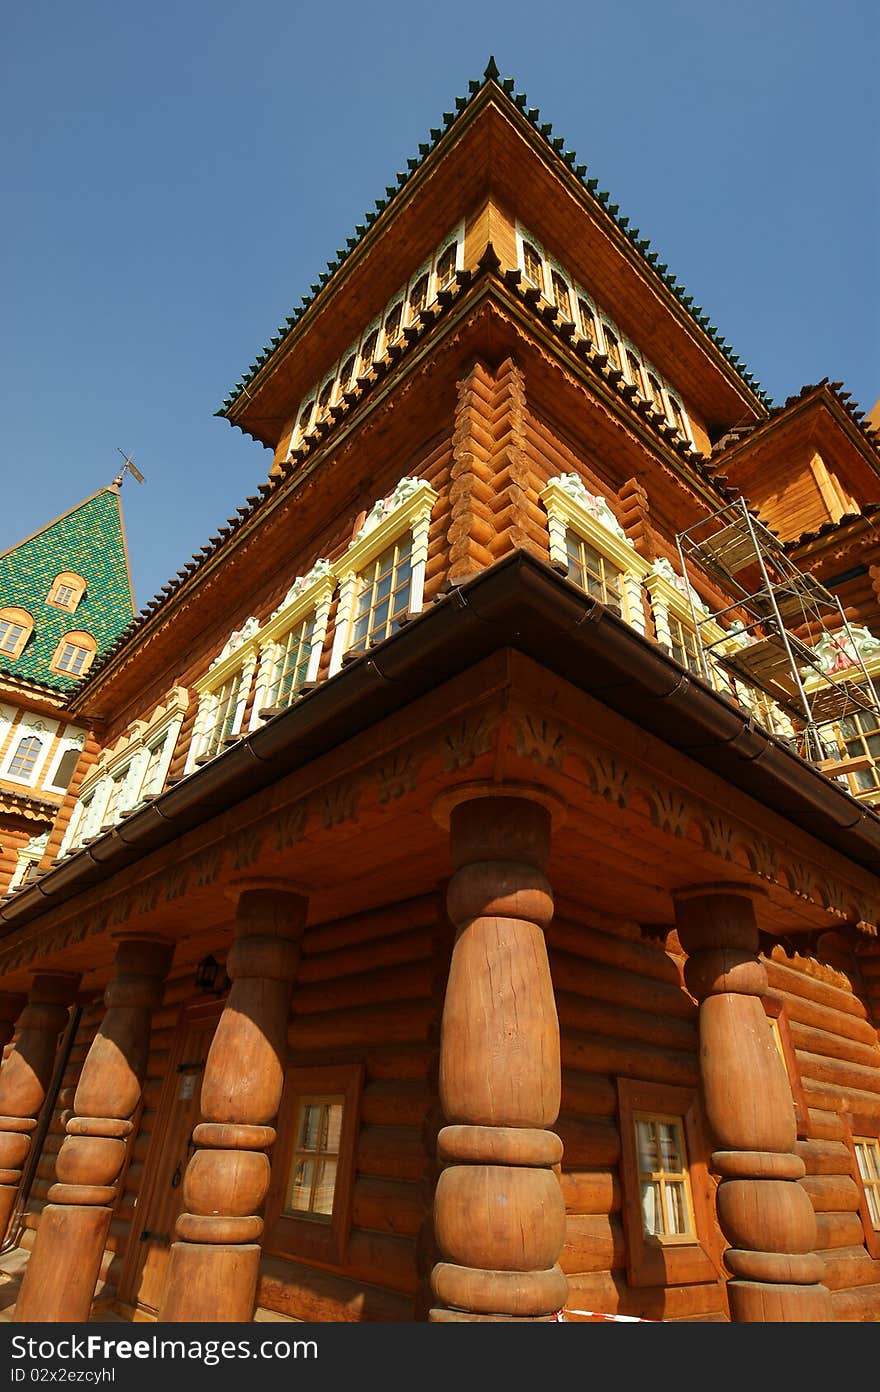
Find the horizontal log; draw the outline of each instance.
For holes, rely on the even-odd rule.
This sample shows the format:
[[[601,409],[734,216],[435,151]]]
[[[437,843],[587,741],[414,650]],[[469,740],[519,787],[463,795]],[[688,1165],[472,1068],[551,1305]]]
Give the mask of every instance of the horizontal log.
[[[360,1115],[362,1124],[421,1127],[428,1111],[434,1100],[432,1093],[424,1082],[395,1081],[369,1082],[361,1091]]]
[[[677,1013],[685,1017],[696,1014],[696,1006],[683,990],[676,962],[656,944],[602,930],[597,924],[589,924],[566,916],[564,909],[557,904],[556,912],[546,934],[552,962],[555,951],[563,952],[627,971],[640,978],[646,977],[670,988],[666,1000],[670,1009],[674,1009],[674,994],[680,997]]]
[[[605,1003],[613,1002],[635,1010],[661,1015],[680,1030],[689,1024],[695,1031],[698,1011],[693,1002],[677,984],[644,977],[630,970],[588,960],[570,953],[554,950],[550,956],[551,971],[556,989]]]
[[[810,1106],[807,1111],[808,1121],[808,1130],[811,1138],[819,1140],[840,1140],[845,1138],[848,1133],[847,1125],[836,1111],[827,1109],[826,1104],[821,1102],[816,1106]]]
[[[430,1191],[427,1184],[377,1178],[359,1175],[353,1188],[352,1221],[357,1228],[412,1237],[417,1236],[431,1208]]]
[[[726,1297],[722,1282],[674,1287],[650,1287],[630,1288],[621,1271],[569,1275],[569,1294],[565,1311],[580,1309],[602,1313],[622,1314],[650,1320],[673,1320],[705,1317],[709,1315],[727,1315]]]
[[[864,1019],[865,1015],[864,1005],[852,992],[818,979],[790,964],[778,961],[774,955],[765,959],[769,986],[796,997],[806,998],[837,1011]]]
[[[880,1305],[880,1284],[868,1286],[861,1286],[852,1290],[840,1290],[832,1293],[831,1300],[833,1319],[838,1322],[877,1322]]]
[[[562,1170],[598,1169],[617,1166],[620,1154],[620,1138],[616,1123],[602,1119],[585,1120],[561,1114],[556,1124],[551,1129],[563,1140]]]
[[[561,1058],[564,1066],[588,1072],[633,1078],[644,1081],[689,1086],[698,1085],[698,1066],[696,1057],[669,1050],[660,1050],[632,1041],[623,1041],[567,1029],[561,1035]]]
[[[796,1054],[802,1078],[880,1095],[880,1067],[869,1067],[797,1049]]]
[[[822,1258],[825,1270],[824,1283],[831,1290],[842,1290],[880,1283],[880,1261],[870,1256],[863,1244],[854,1246],[832,1249],[822,1253]],[[880,1304],[876,1311],[880,1315]]]
[[[809,1139],[796,1142],[796,1152],[804,1162],[808,1175],[850,1175],[852,1165],[851,1154],[848,1147],[843,1141],[831,1140]]]
[[[378,968],[398,965],[431,957],[433,953],[433,932],[428,928],[420,928],[408,933],[400,933],[346,946],[335,951],[302,958],[296,980],[297,990],[314,983],[374,971]]]
[[[323,1012],[338,1012],[384,1002],[413,1001],[431,996],[433,984],[434,964],[429,958],[392,966],[385,966],[371,971],[320,981],[300,987],[295,985],[290,1008],[295,1017]]]
[[[852,1063],[869,1068],[880,1074],[880,1049],[875,1041],[865,1042],[806,1025],[798,1021],[789,1021],[793,1045],[796,1049],[813,1054]]]
[[[422,1180],[433,1163],[433,1157],[427,1154],[421,1129],[383,1126],[362,1126],[358,1138],[356,1156],[356,1169],[358,1174],[378,1176],[403,1180]]]
[[[834,1108],[865,1115],[872,1118],[880,1118],[880,1101],[876,1094],[847,1087],[825,1083],[802,1076],[803,1093],[808,1108],[820,1108],[827,1110]]]
[[[368,1287],[346,1278],[301,1264],[273,1257],[262,1257],[257,1296],[259,1304],[265,1308],[303,1322],[411,1322],[413,1314],[413,1300],[378,1287]]]
[[[559,1258],[559,1263],[563,1271],[568,1274],[610,1271],[623,1268],[626,1258],[626,1247],[622,1224],[618,1216],[604,1215],[571,1215],[566,1217],[565,1240]]]
[[[309,1068],[346,1063],[364,1064],[366,1080],[411,1080],[428,1079],[436,1075],[437,1045],[426,1041],[422,1043],[407,1045],[394,1044],[377,1047],[366,1053],[364,1044],[328,1046],[323,1049],[288,1049],[287,1061],[290,1066]]]
[[[818,1004],[814,1001],[785,992],[776,991],[770,994],[784,1004],[790,1025],[801,1024],[809,1028],[820,1029],[831,1035],[856,1041],[871,1046],[876,1040],[876,1033],[866,1018]]]
[[[574,1069],[567,1068],[562,1071],[562,1097],[561,1110],[573,1114],[583,1114],[589,1116],[614,1116],[617,1112],[617,1091],[613,1082],[608,1078]]]
[[[427,1038],[433,1020],[433,1008],[430,1000],[390,1002],[378,1008],[369,1007],[353,1008],[343,1012],[331,1011],[305,1016],[292,1016],[288,1027],[288,1041],[290,1049],[307,1051],[356,1045],[369,1046],[378,1042],[389,1043],[419,1042]]]
[[[860,1217],[855,1213],[816,1213],[817,1237],[816,1250],[820,1251],[840,1247],[852,1247],[865,1239]]]
[[[851,1175],[808,1175],[801,1180],[801,1184],[808,1194],[816,1212],[857,1212],[859,1207],[860,1193],[855,1181]]]
[[[622,1198],[619,1178],[616,1169],[563,1170],[559,1177],[567,1214],[594,1215],[606,1215],[621,1210]]]
[[[407,1295],[414,1295],[419,1282],[415,1241],[411,1238],[352,1228],[346,1249],[343,1275]]]
[[[427,895],[400,902],[328,923],[307,928],[302,941],[303,958],[307,959],[316,954],[333,951],[371,939],[387,937],[440,922],[441,908],[438,895]]]
[[[557,1011],[561,1028],[613,1036],[623,1040],[635,1040],[660,1049],[673,1049],[696,1054],[698,1046],[697,1022],[671,1019],[659,1013],[650,1013],[646,1010],[632,1009],[621,1003],[611,1003],[575,995],[566,990],[556,989]]]

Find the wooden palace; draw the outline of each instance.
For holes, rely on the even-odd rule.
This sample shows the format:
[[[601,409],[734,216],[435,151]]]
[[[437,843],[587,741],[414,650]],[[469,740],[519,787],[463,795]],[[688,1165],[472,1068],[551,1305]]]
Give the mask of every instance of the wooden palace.
[[[5,1250],[27,1260],[12,1319],[79,1322],[102,1314],[154,1321],[579,1321],[596,1313],[675,1321],[875,1321],[880,1319],[880,723],[874,679],[880,668],[880,438],[839,384],[825,381],[775,407],[699,307],[541,117],[490,61],[230,394],[220,414],[274,454],[266,482],[93,661],[63,697],[63,719],[84,736],[67,791],[59,790],[38,862],[0,901],[0,1167]]]

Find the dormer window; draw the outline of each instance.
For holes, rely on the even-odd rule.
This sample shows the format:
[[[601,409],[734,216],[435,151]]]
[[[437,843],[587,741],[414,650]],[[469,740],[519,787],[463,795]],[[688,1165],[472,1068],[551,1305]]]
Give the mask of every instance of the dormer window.
[[[0,608],[0,656],[12,660],[17,659],[21,654],[33,629],[33,619],[27,611],[16,607]]]
[[[436,269],[437,289],[441,290],[451,282],[455,275],[457,255],[457,243],[453,242],[444,250],[438,259]]]
[[[408,301],[410,322],[414,321],[422,309],[426,307],[429,284],[429,275],[425,272],[415,283],[410,292]]]
[[[523,240],[522,245],[523,268],[526,277],[533,286],[543,290],[543,266],[541,256],[537,249],[531,242]]]
[[[62,572],[55,578],[46,600],[46,604],[73,612],[86,591],[86,582],[84,578],[73,572]]]
[[[50,665],[53,672],[70,677],[79,677],[84,675],[91,663],[97,647],[95,640],[90,634],[82,631],[69,633],[63,637],[57,648]]]
[[[554,303],[560,314],[568,321],[572,320],[571,305],[571,295],[566,281],[557,271],[553,271],[551,277]]]

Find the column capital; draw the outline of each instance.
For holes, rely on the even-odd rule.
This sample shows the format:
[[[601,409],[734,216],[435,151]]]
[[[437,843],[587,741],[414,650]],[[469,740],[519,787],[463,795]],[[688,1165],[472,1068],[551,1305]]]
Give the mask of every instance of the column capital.
[[[453,810],[466,802],[487,799],[510,799],[519,798],[544,807],[550,814],[554,827],[561,825],[567,814],[567,808],[563,799],[542,785],[516,781],[494,782],[490,780],[476,780],[459,784],[445,790],[436,797],[431,809],[433,818],[441,828],[448,830]]]

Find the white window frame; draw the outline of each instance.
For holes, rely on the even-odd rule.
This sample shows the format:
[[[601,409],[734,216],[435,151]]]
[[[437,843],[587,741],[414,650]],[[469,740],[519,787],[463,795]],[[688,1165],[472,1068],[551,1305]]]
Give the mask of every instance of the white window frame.
[[[38,864],[43,860],[50,833],[46,832],[41,835],[32,837],[26,844],[17,851],[15,868],[8,884],[7,893],[11,893],[20,886],[29,865]]]
[[[540,255],[542,271],[542,284],[537,287],[543,299],[547,299],[548,285],[548,257],[540,240],[517,221],[515,230],[516,238],[517,268],[530,287],[532,283],[526,274],[523,242],[529,242]]]
[[[409,612],[418,612],[422,609],[431,512],[439,496],[428,482],[407,476],[387,498],[375,504],[351,545],[336,566],[339,583],[339,597],[329,673],[330,677],[340,670],[344,655],[351,645],[351,635],[358,578],[364,569],[409,529],[412,533],[412,543]]]
[[[642,585],[648,573],[648,566],[629,540],[603,497],[591,494],[578,474],[564,474],[553,477],[539,495],[547,513],[550,557],[552,562],[567,569],[568,561],[566,535],[569,528],[621,573],[621,597],[623,616],[631,626],[644,635],[646,630]]]
[[[39,784],[59,727],[58,721],[25,713],[12,729],[10,743],[0,769],[0,778],[6,781],[35,789]],[[10,772],[10,767],[22,740],[30,736],[35,736],[41,740],[42,746],[30,775],[25,778]]]
[[[464,256],[464,221],[460,221],[442,240],[434,253],[431,263],[431,283],[428,303],[432,303],[436,298],[441,288],[438,277],[438,266],[441,259],[448,249],[454,243],[456,247],[454,274],[463,268]]]
[[[671,656],[672,644],[669,620],[670,613],[693,634],[700,658],[708,666],[708,679],[705,672],[699,672],[714,687],[724,693],[731,679],[724,670],[717,667],[705,652],[705,643],[713,644],[728,638],[734,639],[736,635],[728,633],[713,621],[701,622],[699,631],[695,628],[693,615],[688,597],[667,575],[678,577],[671,563],[662,558],[655,561],[646,578],[645,584],[649,594],[658,644]],[[687,582],[699,620],[708,619],[709,610],[689,583]]]
[[[371,370],[380,354],[380,349],[382,338],[382,316],[377,316],[364,330],[358,342],[358,358],[355,381],[359,381],[363,376]],[[376,345],[370,363],[365,366],[361,360],[363,348],[367,341],[375,331],[377,335]]]
[[[555,293],[553,283],[553,273],[557,274],[564,282],[569,293],[570,311],[567,322],[571,322],[577,330],[579,319],[579,315],[576,304],[576,293],[574,281],[566,269],[551,257],[545,257],[545,271],[550,302],[557,309],[557,313],[561,313],[556,305]]]
[[[403,339],[403,331],[406,326],[406,297],[404,288],[397,292],[388,304],[382,314],[381,319],[380,334],[376,357],[386,357],[389,345],[386,338],[385,325],[388,317],[395,307],[399,304],[401,308],[401,314],[399,331],[397,337],[393,342],[400,343]]]
[[[68,727],[63,736],[59,738],[42,785],[48,791],[59,793],[65,793],[68,788],[57,785],[54,781],[63,758],[65,754],[75,749],[81,752],[84,746],[85,731],[79,728]]]
[[[308,667],[305,682],[316,681],[327,632],[331,604],[336,585],[336,577],[330,562],[321,557],[306,575],[297,578],[284,600],[258,634],[259,657],[256,690],[249,725],[251,730],[260,725],[264,718],[261,714],[273,682],[273,672],[285,640],[292,630],[314,613],[315,619]]]
[[[427,288],[424,309],[432,302],[433,274],[433,261],[429,259],[423,263],[415,273],[409,279],[404,294],[405,307],[404,311],[406,328],[417,321],[410,311],[410,296],[417,283],[423,276],[427,276]]]
[[[241,734],[247,702],[257,663],[258,620],[251,615],[242,626],[231,634],[219,657],[213,662],[204,676],[193,683],[199,703],[185,768],[186,774],[194,771],[201,756],[208,734],[213,731],[218,695],[227,682],[237,678],[236,707],[230,734]]]
[[[313,391],[300,407],[297,418],[294,434],[301,442],[309,433],[317,401],[317,391]]]

